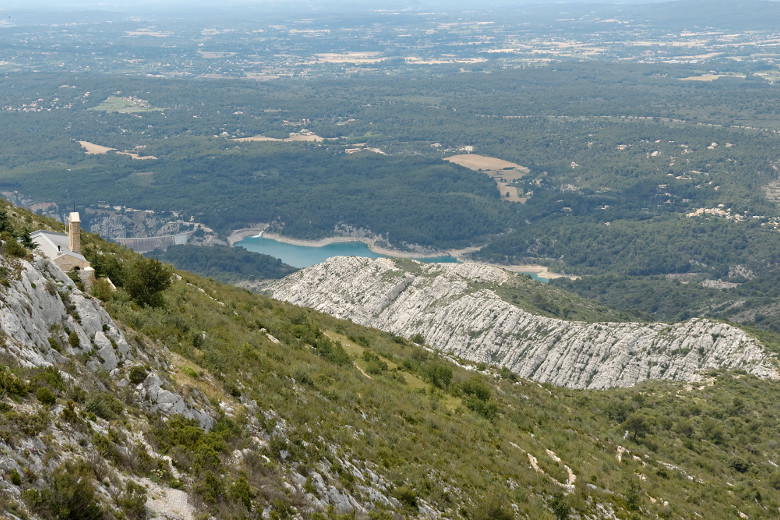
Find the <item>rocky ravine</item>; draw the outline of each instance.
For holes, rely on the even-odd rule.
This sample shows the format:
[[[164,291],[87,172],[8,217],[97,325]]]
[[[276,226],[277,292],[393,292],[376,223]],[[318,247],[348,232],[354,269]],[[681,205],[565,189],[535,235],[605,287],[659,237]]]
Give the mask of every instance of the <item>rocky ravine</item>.
[[[271,286],[268,292],[275,298],[405,336],[421,333],[431,347],[468,360],[506,366],[520,376],[565,387],[599,389],[630,386],[644,380],[654,378],[693,381],[700,380],[704,369],[742,369],[761,377],[778,378],[777,359],[752,338],[736,327],[704,319],[696,319],[672,325],[660,323],[592,323],[569,321],[531,314],[501,299],[493,289],[517,276],[502,269],[482,264],[423,264],[384,259],[337,257],[293,274]]]

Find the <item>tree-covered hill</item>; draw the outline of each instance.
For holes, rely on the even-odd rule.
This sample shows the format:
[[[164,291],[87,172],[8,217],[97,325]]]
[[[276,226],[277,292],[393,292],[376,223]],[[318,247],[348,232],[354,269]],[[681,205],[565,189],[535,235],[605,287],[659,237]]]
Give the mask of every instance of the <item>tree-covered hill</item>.
[[[240,281],[254,281],[266,279],[279,279],[297,270],[295,268],[283,263],[279,260],[268,255],[250,252],[240,247],[212,246],[174,245],[163,251],[154,251],[150,255],[164,262],[172,264],[178,269],[189,271],[205,277],[210,277],[225,283],[230,283]]]

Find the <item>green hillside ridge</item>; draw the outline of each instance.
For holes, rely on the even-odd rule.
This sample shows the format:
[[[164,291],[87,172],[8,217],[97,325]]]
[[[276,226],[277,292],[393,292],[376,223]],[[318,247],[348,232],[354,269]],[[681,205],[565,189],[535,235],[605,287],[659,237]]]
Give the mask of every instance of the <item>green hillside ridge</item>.
[[[519,379],[499,367],[461,366],[409,340],[266,298],[179,271],[157,306],[139,306],[125,288],[99,293],[108,312],[123,330],[137,360],[111,374],[87,370],[88,356],[64,355],[54,368],[26,368],[7,347],[14,338],[0,340],[0,427],[3,456],[23,458],[19,469],[2,466],[0,509],[19,518],[146,518],[145,501],[158,489],[187,492],[195,518],[417,518],[435,512],[446,518],[492,519],[639,518],[767,518],[778,512],[780,485],[777,400],[780,383],[737,373],[713,373],[700,385],[648,382],[629,389],[602,391],[568,390]],[[171,378],[171,389],[184,395],[206,395],[216,422],[210,431],[201,430],[194,421],[152,413],[133,399],[133,388],[155,371]],[[82,240],[98,271],[109,272],[121,283],[141,257],[86,232]],[[27,252],[9,235],[3,235],[1,293],[19,289],[18,266]],[[52,221],[3,205],[12,235],[40,227],[62,228]],[[51,471],[39,475],[25,469],[42,460]],[[360,508],[350,513],[350,496]]]

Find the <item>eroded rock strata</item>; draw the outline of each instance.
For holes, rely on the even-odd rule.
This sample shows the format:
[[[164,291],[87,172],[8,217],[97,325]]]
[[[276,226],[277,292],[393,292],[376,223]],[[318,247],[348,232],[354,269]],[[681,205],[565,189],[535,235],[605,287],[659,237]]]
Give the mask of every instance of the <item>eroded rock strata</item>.
[[[475,263],[453,264],[427,264],[389,259],[337,257],[286,277],[268,290],[273,297],[408,337],[419,332],[431,347],[468,360],[508,367],[520,376],[565,387],[598,389],[630,386],[650,378],[699,381],[707,369],[741,369],[761,377],[778,378],[777,361],[757,341],[741,330],[726,324],[704,319],[694,319],[679,324],[569,321],[533,314],[502,299],[495,290],[502,285],[515,282],[517,275],[496,267]]]

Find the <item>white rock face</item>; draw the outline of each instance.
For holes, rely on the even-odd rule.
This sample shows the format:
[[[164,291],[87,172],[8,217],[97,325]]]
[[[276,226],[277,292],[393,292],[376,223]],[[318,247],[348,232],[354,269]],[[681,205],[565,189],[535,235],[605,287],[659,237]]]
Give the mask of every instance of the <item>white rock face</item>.
[[[468,360],[506,366],[520,376],[561,386],[596,389],[630,386],[647,379],[700,380],[704,369],[743,369],[760,377],[778,378],[777,359],[765,351],[757,341],[735,327],[709,320],[697,319],[672,325],[657,323],[591,323],[562,320],[531,314],[503,300],[484,284],[504,284],[517,275],[496,267],[476,263],[444,264],[400,263],[391,259],[337,257],[293,274],[271,286],[269,292],[273,297],[404,336],[421,333],[431,347]]]
[[[131,349],[122,332],[108,314],[99,301],[82,293],[60,269],[46,258],[36,255],[32,262],[20,259],[0,256],[0,277],[7,279],[7,284],[0,285],[0,351],[12,356],[28,367],[55,366],[67,360],[67,356],[85,354],[88,358],[86,365],[93,371],[104,369],[115,378],[123,377],[123,372],[134,360]],[[203,427],[210,428],[214,421],[208,413],[193,406],[181,396],[160,387],[165,383],[155,375],[141,397],[147,406],[167,414],[181,414],[197,420]],[[69,331],[75,333],[80,341],[77,348],[72,347],[68,339]],[[59,352],[53,348],[50,338],[60,344]]]

